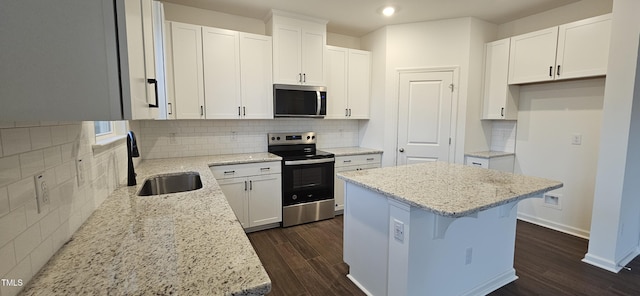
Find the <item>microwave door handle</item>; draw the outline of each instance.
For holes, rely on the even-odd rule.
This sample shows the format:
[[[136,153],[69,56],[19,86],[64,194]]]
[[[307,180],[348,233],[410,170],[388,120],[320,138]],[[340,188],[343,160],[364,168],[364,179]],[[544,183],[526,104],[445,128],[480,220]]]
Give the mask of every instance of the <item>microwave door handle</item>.
[[[317,106],[316,115],[320,115],[321,109],[321,96],[320,91],[316,91],[317,101]]]

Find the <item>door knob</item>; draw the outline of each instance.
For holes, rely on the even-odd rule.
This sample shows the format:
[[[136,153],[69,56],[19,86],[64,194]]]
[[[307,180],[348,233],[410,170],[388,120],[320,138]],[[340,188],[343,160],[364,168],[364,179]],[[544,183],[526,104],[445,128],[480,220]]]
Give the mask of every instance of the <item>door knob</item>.
[[[400,148],[399,151],[400,152],[404,152],[404,148]]]

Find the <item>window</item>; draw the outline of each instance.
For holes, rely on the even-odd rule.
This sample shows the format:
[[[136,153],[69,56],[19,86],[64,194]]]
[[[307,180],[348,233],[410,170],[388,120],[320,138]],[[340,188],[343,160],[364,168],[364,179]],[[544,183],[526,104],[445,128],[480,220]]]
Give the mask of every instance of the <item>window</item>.
[[[118,139],[126,133],[126,121],[94,121],[95,140],[97,144],[98,143],[110,142]]]
[[[113,133],[113,123],[109,121],[96,121],[94,122],[95,128],[95,133],[96,137],[104,136]]]

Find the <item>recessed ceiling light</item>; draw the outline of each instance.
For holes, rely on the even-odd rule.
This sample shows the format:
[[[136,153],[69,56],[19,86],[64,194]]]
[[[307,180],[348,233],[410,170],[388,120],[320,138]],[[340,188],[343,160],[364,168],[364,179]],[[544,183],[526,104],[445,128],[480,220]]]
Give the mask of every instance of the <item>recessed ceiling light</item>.
[[[395,8],[391,6],[387,6],[389,7],[385,7],[382,11],[382,14],[388,17],[393,15],[395,12]]]

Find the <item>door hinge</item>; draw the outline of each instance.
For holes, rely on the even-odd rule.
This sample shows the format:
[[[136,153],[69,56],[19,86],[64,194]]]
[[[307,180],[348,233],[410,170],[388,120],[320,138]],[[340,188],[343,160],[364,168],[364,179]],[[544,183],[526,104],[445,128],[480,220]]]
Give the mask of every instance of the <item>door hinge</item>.
[[[454,90],[454,84],[450,84],[449,87],[452,93]]]

